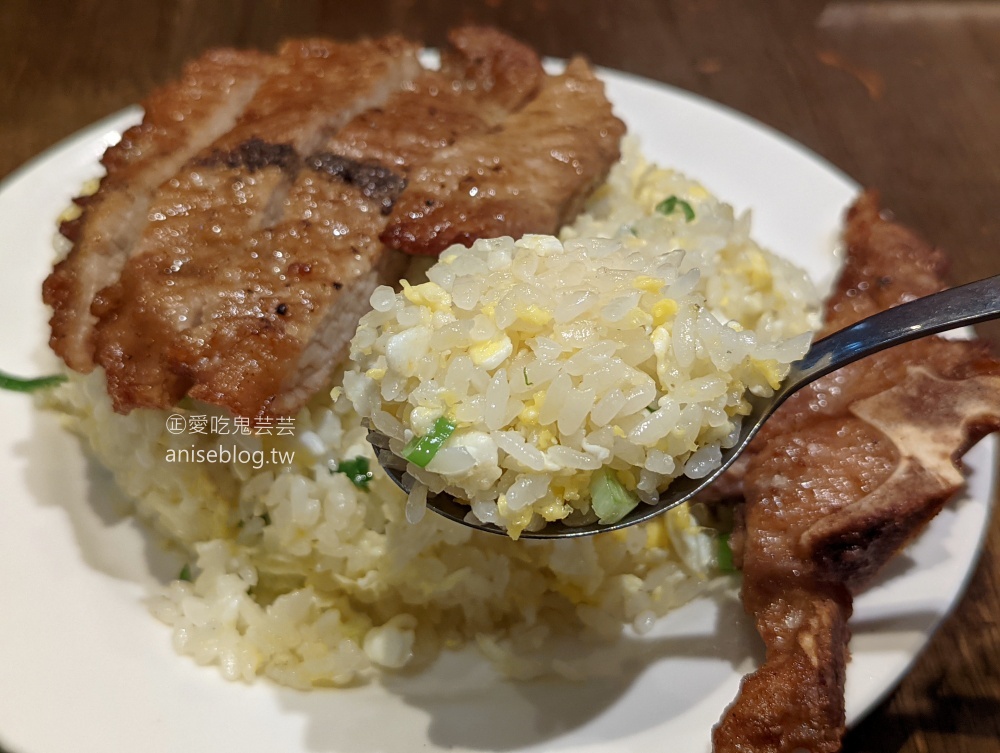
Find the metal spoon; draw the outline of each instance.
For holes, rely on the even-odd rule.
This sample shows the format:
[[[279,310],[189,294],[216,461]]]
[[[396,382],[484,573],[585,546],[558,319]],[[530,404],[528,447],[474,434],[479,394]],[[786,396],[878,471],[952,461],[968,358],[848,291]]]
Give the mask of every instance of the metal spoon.
[[[896,345],[927,336],[1000,317],[1000,274],[915,300],[876,314],[814,343],[806,355],[792,366],[780,388],[771,397],[746,396],[753,409],[743,420],[738,440],[732,447],[723,450],[721,465],[707,476],[697,479],[682,476],[673,480],[653,505],[641,503],[617,523],[605,525],[595,522],[573,527],[562,522],[548,523],[542,530],[521,532],[521,538],[563,538],[581,536],[624,528],[650,519],[690,499],[717,479],[747,447],[764,423],[787,398],[802,387],[827,374],[860,359]],[[446,494],[428,495],[427,508],[457,522],[485,531],[507,535],[501,528],[472,519],[468,505]],[[370,429],[368,437],[388,475],[406,492],[414,479],[405,474],[405,461],[394,456],[383,462],[390,455],[388,437]]]

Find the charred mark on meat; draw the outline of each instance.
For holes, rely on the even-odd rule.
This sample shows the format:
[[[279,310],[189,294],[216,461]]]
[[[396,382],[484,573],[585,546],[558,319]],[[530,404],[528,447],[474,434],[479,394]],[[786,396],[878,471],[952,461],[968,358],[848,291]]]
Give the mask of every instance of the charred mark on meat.
[[[319,153],[307,158],[307,165],[315,170],[340,179],[350,185],[357,187],[366,197],[380,203],[382,215],[390,214],[394,204],[407,185],[406,179],[378,163],[361,161],[330,153]]]
[[[206,166],[223,166],[229,168],[245,168],[252,173],[271,166],[276,166],[288,172],[295,172],[300,165],[301,161],[293,145],[285,143],[271,143],[255,137],[243,142],[230,151],[214,150],[205,157],[198,160],[198,164]]]
[[[274,165],[291,174],[295,173],[304,165],[316,171],[338,179],[358,188],[364,196],[379,203],[383,215],[389,214],[396,200],[406,187],[406,179],[380,164],[368,161],[361,161],[328,152],[318,153],[303,159],[289,143],[270,143],[254,136],[228,151],[217,149],[197,160],[197,164],[205,166],[221,166],[233,169],[243,168],[253,173]]]

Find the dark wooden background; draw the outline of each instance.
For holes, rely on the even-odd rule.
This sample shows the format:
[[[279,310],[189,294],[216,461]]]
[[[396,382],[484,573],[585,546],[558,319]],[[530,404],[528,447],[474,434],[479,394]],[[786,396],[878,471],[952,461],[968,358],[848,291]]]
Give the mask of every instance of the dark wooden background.
[[[496,24],[554,57],[582,53],[596,63],[670,83],[734,107],[774,127],[831,161],[864,185],[876,186],[896,215],[950,252],[954,283],[1000,273],[1000,2],[952,0],[823,1],[815,0],[220,0],[216,2],[124,0],[0,0],[0,177],[58,140],[101,117],[138,100],[152,87],[174,76],[184,61],[213,45],[273,47],[282,37],[319,34],[344,39],[396,31],[436,46],[448,27],[467,20]],[[844,750],[855,753],[996,753],[1000,747],[1000,519],[992,525],[985,554],[961,604],[896,691],[850,733]],[[1000,350],[1000,322],[979,330]]]

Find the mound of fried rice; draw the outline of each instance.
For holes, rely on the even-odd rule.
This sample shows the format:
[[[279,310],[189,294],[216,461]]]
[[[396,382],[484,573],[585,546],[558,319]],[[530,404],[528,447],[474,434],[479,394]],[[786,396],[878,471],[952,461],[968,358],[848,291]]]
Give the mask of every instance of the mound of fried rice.
[[[732,208],[676,173],[635,162],[619,170],[586,215],[559,238],[543,236],[483,240],[446,250],[421,284],[378,289],[352,343],[351,357],[360,368],[345,376],[344,387],[359,413],[389,439],[390,454],[411,460],[405,470],[413,478],[409,514],[417,518],[428,493],[447,492],[470,503],[473,517],[517,535],[552,521],[612,523],[640,501],[652,503],[676,476],[703,477],[719,466],[722,450],[735,442],[742,417],[750,410],[744,394],[770,395],[808,346],[816,296],[802,271],[759,247],[749,236],[749,216],[735,218]],[[443,416],[452,432],[434,455],[407,458],[407,444],[431,432]],[[621,500],[611,500],[610,483]]]
[[[126,416],[113,412],[101,373],[72,376],[44,399],[61,412],[135,505],[135,513],[189,560],[190,567],[150,599],[153,614],[172,627],[175,650],[203,664],[214,664],[227,679],[250,681],[261,675],[295,688],[348,685],[403,668],[427,666],[439,650],[474,645],[505,674],[525,678],[551,673],[580,678],[591,665],[588,656],[558,650],[569,636],[611,641],[624,632],[647,633],[659,617],[708,589],[715,571],[715,532],[701,527],[688,508],[674,510],[645,525],[601,535],[561,541],[519,541],[475,531],[433,515],[407,521],[407,497],[378,468],[356,408],[337,383],[295,416],[292,432],[171,433],[167,419],[177,413],[188,423],[220,414],[216,408],[186,401],[170,412],[137,410]],[[593,251],[611,247],[593,239],[663,238],[664,253],[685,249],[674,278],[658,287],[683,302],[696,293],[708,303],[689,306],[688,328],[743,335],[723,321],[737,320],[761,342],[776,343],[814,323],[817,299],[803,274],[757,247],[748,237],[749,223],[685,177],[644,164],[633,149],[590,203],[587,213],[563,236],[563,245]],[[638,392],[628,398],[643,411],[654,401],[643,366],[657,361],[643,346],[629,345],[627,379]],[[518,244],[494,240],[483,247],[482,264],[500,256],[516,272]],[[655,205],[671,194],[690,202],[697,220],[656,213]],[[225,448],[244,452],[228,462],[179,462],[177,458]],[[716,390],[698,369],[675,377],[692,394]],[[743,384],[767,384],[770,368],[733,366]],[[705,411],[711,430],[720,437],[728,433],[729,412]],[[638,307],[655,293],[636,286],[634,274],[625,286]],[[618,408],[613,421],[629,436],[640,426]],[[528,404],[530,397],[512,377],[509,399]],[[472,377],[469,384],[485,398],[495,380]],[[454,264],[480,264],[480,256],[448,253]],[[491,321],[487,338],[519,323]],[[527,367],[531,382],[545,379],[541,362]],[[359,383],[371,367],[357,367],[345,381]],[[582,419],[576,417],[566,436],[581,435]],[[571,331],[576,315],[563,311],[558,316]],[[692,339],[692,364],[703,360]],[[631,316],[632,306],[621,305],[621,316]],[[594,353],[590,344],[573,354]],[[769,350],[768,359],[788,360]]]

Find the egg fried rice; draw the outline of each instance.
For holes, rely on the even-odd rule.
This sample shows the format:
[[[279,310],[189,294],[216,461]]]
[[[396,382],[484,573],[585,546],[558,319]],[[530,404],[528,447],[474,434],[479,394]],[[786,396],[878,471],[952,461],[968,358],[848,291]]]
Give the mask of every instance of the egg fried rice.
[[[660,616],[709,589],[716,571],[715,532],[701,527],[688,507],[674,510],[645,525],[607,534],[564,541],[517,541],[478,532],[430,514],[415,522],[411,501],[382,473],[369,446],[359,413],[345,393],[371,369],[355,365],[349,376],[338,374],[331,391],[315,396],[285,433],[237,430],[217,408],[187,401],[170,411],[136,410],[126,416],[113,412],[101,373],[74,375],[43,397],[87,443],[135,506],[135,511],[190,563],[150,601],[153,614],[171,626],[175,650],[203,664],[215,665],[227,679],[249,681],[261,676],[297,688],[343,686],[403,668],[426,666],[440,650],[473,645],[505,674],[521,678],[553,673],[575,678],[586,674],[587,659],[552,650],[568,636],[613,640],[624,631],[646,634]],[[749,238],[749,222],[682,175],[645,164],[633,147],[576,223],[562,234],[562,245],[597,238],[641,237],[672,226],[671,244],[701,258],[713,257],[719,275],[700,275],[701,294],[747,328],[775,342],[803,333],[815,322],[818,299],[803,273],[756,246]],[[670,195],[677,198],[670,214],[655,210]],[[685,220],[685,204],[698,213],[695,222]],[[428,282],[413,277],[411,291]]]

